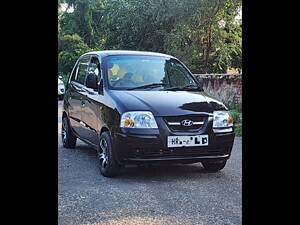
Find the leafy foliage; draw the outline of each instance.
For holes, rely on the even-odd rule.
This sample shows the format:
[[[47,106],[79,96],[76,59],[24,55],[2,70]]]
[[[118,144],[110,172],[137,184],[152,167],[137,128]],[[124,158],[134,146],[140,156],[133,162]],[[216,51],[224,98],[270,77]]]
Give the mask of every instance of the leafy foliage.
[[[73,12],[60,11],[58,20],[59,38],[59,71],[66,73],[70,72],[75,59],[81,53],[89,50],[116,49],[142,50],[160,52],[170,54],[182,60],[195,73],[213,73],[224,72],[231,67],[241,69],[242,63],[241,37],[242,33],[241,22],[236,17],[241,8],[241,0],[60,0],[58,5],[67,4],[69,8],[73,8]]]
[[[58,43],[58,52],[59,50],[58,59],[58,71],[62,73],[62,74],[66,74],[70,73],[75,63],[79,56],[86,52],[91,50],[88,46],[79,35],[75,34],[71,35],[67,35],[59,36]]]
[[[242,104],[229,104],[228,107],[233,118],[235,128],[235,132],[236,136],[242,136]]]

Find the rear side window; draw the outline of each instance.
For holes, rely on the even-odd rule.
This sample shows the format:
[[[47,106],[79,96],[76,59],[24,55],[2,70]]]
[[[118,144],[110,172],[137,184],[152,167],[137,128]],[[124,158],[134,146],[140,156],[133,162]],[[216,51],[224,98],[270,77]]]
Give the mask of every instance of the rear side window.
[[[84,84],[86,76],[89,63],[90,56],[89,58],[89,56],[85,56],[87,57],[84,57],[80,60],[78,64],[77,73],[74,80],[79,83],[82,84]]]
[[[75,77],[77,73],[78,68],[78,64],[76,64],[73,70],[71,75],[71,79],[69,80],[74,81],[75,79]]]
[[[88,70],[89,74],[91,71],[91,73],[95,73],[97,76],[99,81],[101,78],[101,74],[100,65],[99,61],[97,57],[93,56],[91,59]]]

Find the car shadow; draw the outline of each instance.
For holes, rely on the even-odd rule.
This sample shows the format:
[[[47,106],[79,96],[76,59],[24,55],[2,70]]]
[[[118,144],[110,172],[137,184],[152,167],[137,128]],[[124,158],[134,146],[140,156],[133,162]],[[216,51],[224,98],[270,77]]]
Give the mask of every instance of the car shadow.
[[[218,172],[211,172],[204,169],[201,163],[186,164],[172,163],[173,164],[167,163],[155,163],[157,164],[143,165],[128,165],[122,169],[120,175],[117,177],[121,179],[136,180],[140,181],[144,179],[149,179],[157,181],[164,181],[172,180],[180,178],[186,179],[187,177],[192,178],[208,177],[213,176],[215,177],[223,174],[222,171]]]
[[[78,151],[80,151],[82,154],[92,156],[93,154],[96,158],[96,150],[95,150],[88,145],[84,143],[80,142],[81,143],[76,144],[76,148],[73,150]]]
[[[192,178],[201,178],[219,177],[225,174],[221,171],[217,172],[212,172],[205,170],[200,162],[191,164],[174,163],[156,162],[158,163],[136,165],[134,164],[128,164],[121,168],[119,175],[111,179],[116,179],[136,181],[149,181],[153,182],[158,181],[163,181],[165,182],[169,180],[171,181],[179,178],[186,179],[187,177]],[[91,163],[97,166],[96,161],[91,160],[97,160],[96,151],[86,144],[80,141],[76,146],[76,148],[71,150],[76,151],[84,156],[90,157]],[[99,176],[103,176],[100,173],[99,171]],[[69,148],[64,150],[70,150]]]

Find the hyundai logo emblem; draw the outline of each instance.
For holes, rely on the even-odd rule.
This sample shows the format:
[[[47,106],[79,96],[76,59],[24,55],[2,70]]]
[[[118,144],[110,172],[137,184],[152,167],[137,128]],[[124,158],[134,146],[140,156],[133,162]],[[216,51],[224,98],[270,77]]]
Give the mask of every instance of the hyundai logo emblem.
[[[188,119],[184,120],[182,120],[181,123],[181,125],[186,126],[192,126],[193,125],[193,121]]]

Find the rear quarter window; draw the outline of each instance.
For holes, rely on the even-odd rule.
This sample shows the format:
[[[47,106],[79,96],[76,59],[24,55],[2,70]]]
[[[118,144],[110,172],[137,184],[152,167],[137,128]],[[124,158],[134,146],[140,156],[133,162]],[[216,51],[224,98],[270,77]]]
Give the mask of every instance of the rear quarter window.
[[[87,57],[83,57],[82,60],[81,58],[76,69],[77,71],[75,72],[77,72],[74,78],[74,82],[75,81],[79,83],[84,85],[87,72],[88,68],[89,62],[90,57],[88,55]]]

